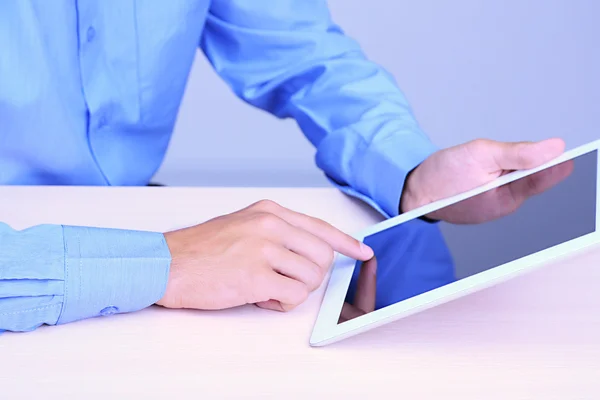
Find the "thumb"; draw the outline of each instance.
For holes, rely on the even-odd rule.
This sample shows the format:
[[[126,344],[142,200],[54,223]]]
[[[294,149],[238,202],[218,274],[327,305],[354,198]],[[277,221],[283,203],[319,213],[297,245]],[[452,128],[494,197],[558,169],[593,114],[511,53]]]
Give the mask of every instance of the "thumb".
[[[552,160],[563,153],[565,148],[565,144],[563,140],[558,138],[554,138],[536,142],[516,142],[511,143],[503,142],[489,142],[489,147],[488,151],[492,162],[492,169],[497,170],[521,170],[534,168]]]

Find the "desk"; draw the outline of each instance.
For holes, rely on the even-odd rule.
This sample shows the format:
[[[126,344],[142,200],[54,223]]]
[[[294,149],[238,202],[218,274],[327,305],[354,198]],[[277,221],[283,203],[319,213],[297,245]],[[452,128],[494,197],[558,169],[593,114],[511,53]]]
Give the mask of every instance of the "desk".
[[[600,392],[600,251],[594,250],[570,260],[553,265],[473,295],[324,348],[309,348],[308,341],[325,286],[292,313],[277,313],[249,306],[218,312],[166,310],[155,306],[137,313],[98,318],[56,327],[44,327],[29,333],[0,335],[0,399],[61,399],[82,398],[199,399],[232,398],[280,399],[293,398],[352,399],[356,398],[443,399],[598,399]],[[262,198],[270,198],[287,207],[319,217],[350,233],[378,220],[376,212],[332,189],[137,188],[31,187],[0,187],[0,219],[19,229],[45,222],[165,231],[197,223],[223,213],[232,212]]]

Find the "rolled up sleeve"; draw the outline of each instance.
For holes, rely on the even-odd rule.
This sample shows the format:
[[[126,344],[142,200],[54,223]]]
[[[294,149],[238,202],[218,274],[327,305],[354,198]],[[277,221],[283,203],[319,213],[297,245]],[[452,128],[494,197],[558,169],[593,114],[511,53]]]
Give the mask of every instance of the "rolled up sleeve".
[[[202,48],[216,71],[241,99],[278,117],[295,119],[304,134],[316,148],[316,164],[335,185],[348,194],[360,198],[388,217],[399,214],[399,203],[406,175],[437,149],[420,128],[405,97],[390,74],[381,67],[367,58],[357,42],[344,33],[332,20],[325,0],[282,0],[275,3],[267,0],[242,1],[228,0],[213,0],[201,44]]]

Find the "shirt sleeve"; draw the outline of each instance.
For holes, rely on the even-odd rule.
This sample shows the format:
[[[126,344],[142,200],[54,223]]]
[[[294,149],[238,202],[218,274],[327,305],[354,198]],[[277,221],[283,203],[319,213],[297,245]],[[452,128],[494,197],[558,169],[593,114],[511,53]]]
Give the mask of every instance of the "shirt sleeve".
[[[163,235],[159,233],[112,229],[54,225],[39,225],[20,231],[0,222],[0,331],[31,331],[42,325],[56,325],[98,316],[103,316],[140,310],[153,304],[161,298],[165,290],[170,263],[170,254]]]
[[[345,192],[363,200],[388,217],[398,214],[399,203],[406,175],[437,149],[419,127],[405,97],[390,74],[381,67],[368,60],[357,43],[343,32],[331,19],[326,0],[280,0],[276,2],[268,0],[213,0],[201,42],[202,50],[216,71],[241,99],[280,118],[294,118],[305,135],[316,148],[316,162],[333,184]]]

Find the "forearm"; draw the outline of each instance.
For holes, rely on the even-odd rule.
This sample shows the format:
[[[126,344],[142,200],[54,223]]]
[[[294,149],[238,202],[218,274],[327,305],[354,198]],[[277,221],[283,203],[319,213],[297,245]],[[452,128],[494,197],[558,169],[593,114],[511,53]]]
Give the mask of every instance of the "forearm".
[[[17,231],[4,224],[0,224],[0,331],[30,331],[44,324],[49,325],[62,324],[91,317],[140,310],[160,299],[165,289],[170,261],[170,255],[162,234],[146,232],[53,225],[40,225],[21,231]]]
[[[251,6],[216,0],[213,5],[201,46],[216,70],[230,85],[238,96],[247,102],[282,118],[291,117],[297,121],[303,132],[315,147],[317,164],[336,185],[348,193],[362,198],[387,215],[397,215],[405,175],[437,149],[423,133],[417,123],[405,97],[391,76],[381,67],[367,59],[356,42],[346,35],[330,20],[325,0],[309,0],[300,7],[296,1],[282,1],[278,7],[270,7],[267,1],[258,1]]]
[[[403,94],[385,70],[366,59],[360,51],[354,50],[350,39],[343,37],[342,39],[332,38],[332,45],[325,59],[314,58],[306,61],[306,66],[280,90],[288,95],[281,109],[273,108],[273,112],[280,116],[294,118],[316,149],[316,162],[333,183],[346,193],[361,198],[387,216],[397,215],[407,175],[437,149],[421,130]],[[295,93],[284,88],[288,86],[296,89]],[[314,70],[321,70],[317,76]]]

